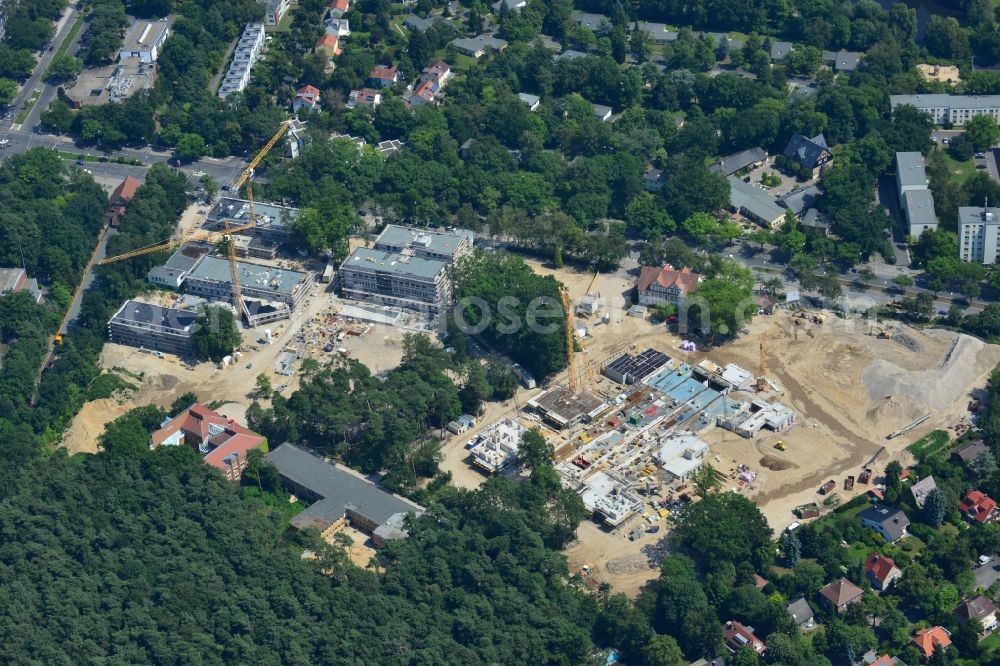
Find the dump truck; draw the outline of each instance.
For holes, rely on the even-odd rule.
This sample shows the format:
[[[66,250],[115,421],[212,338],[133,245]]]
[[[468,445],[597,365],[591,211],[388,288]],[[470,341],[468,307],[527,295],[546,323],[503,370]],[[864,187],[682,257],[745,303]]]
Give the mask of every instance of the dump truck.
[[[818,492],[822,495],[826,495],[827,494],[834,489],[836,485],[834,480],[830,480],[823,484],[820,488]]]
[[[853,489],[855,481],[855,477],[852,475],[845,477],[844,484],[844,490],[849,491]]]

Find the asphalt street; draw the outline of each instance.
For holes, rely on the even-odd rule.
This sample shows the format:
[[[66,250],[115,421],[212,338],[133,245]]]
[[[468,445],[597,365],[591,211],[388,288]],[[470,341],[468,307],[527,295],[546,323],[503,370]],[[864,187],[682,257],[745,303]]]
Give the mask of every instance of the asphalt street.
[[[43,52],[38,63],[30,76],[24,84],[21,91],[15,98],[11,105],[11,109],[14,110],[14,117],[35,89],[41,87],[43,96],[47,91],[45,89],[51,89],[53,97],[55,93],[55,87],[42,83],[42,79],[49,64],[57,52],[60,46],[67,36],[79,13],[72,5],[66,8],[56,27],[56,33],[51,42],[51,47]],[[38,115],[34,111],[31,115]],[[40,106],[36,104],[36,109]]]

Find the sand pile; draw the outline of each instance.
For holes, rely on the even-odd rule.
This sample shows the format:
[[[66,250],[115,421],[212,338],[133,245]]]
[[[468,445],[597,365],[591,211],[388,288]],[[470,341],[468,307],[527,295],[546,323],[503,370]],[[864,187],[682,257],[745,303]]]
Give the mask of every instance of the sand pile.
[[[924,370],[907,370],[881,358],[875,360],[863,373],[863,382],[872,400],[877,403],[872,412],[883,411],[886,417],[894,415],[890,408],[893,403],[885,398],[907,397],[928,408],[939,410],[945,410],[965,393],[984,371],[978,361],[979,352],[985,347],[983,342],[968,335],[960,334],[956,343],[941,361],[942,365]],[[899,407],[905,406],[900,402]]]
[[[876,399],[873,407],[868,411],[866,416],[870,422],[890,429],[900,427],[918,418],[928,411],[926,406],[922,403],[907,395],[891,395],[880,400]]]

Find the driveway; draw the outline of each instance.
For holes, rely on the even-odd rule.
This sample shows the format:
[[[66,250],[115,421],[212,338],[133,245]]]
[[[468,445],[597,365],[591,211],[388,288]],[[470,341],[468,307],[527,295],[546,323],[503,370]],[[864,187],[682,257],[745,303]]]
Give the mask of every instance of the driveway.
[[[993,561],[985,566],[973,569],[975,580],[975,588],[987,589],[1000,580],[1000,562],[997,555],[993,555]]]

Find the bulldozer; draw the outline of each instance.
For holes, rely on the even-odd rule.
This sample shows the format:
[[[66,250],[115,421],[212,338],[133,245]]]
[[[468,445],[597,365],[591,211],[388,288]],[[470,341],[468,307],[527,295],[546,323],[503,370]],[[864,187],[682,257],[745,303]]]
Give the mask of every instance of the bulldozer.
[[[774,448],[780,451],[784,451],[786,450],[786,446],[784,442],[781,440],[779,440],[774,444],[773,448]]]

